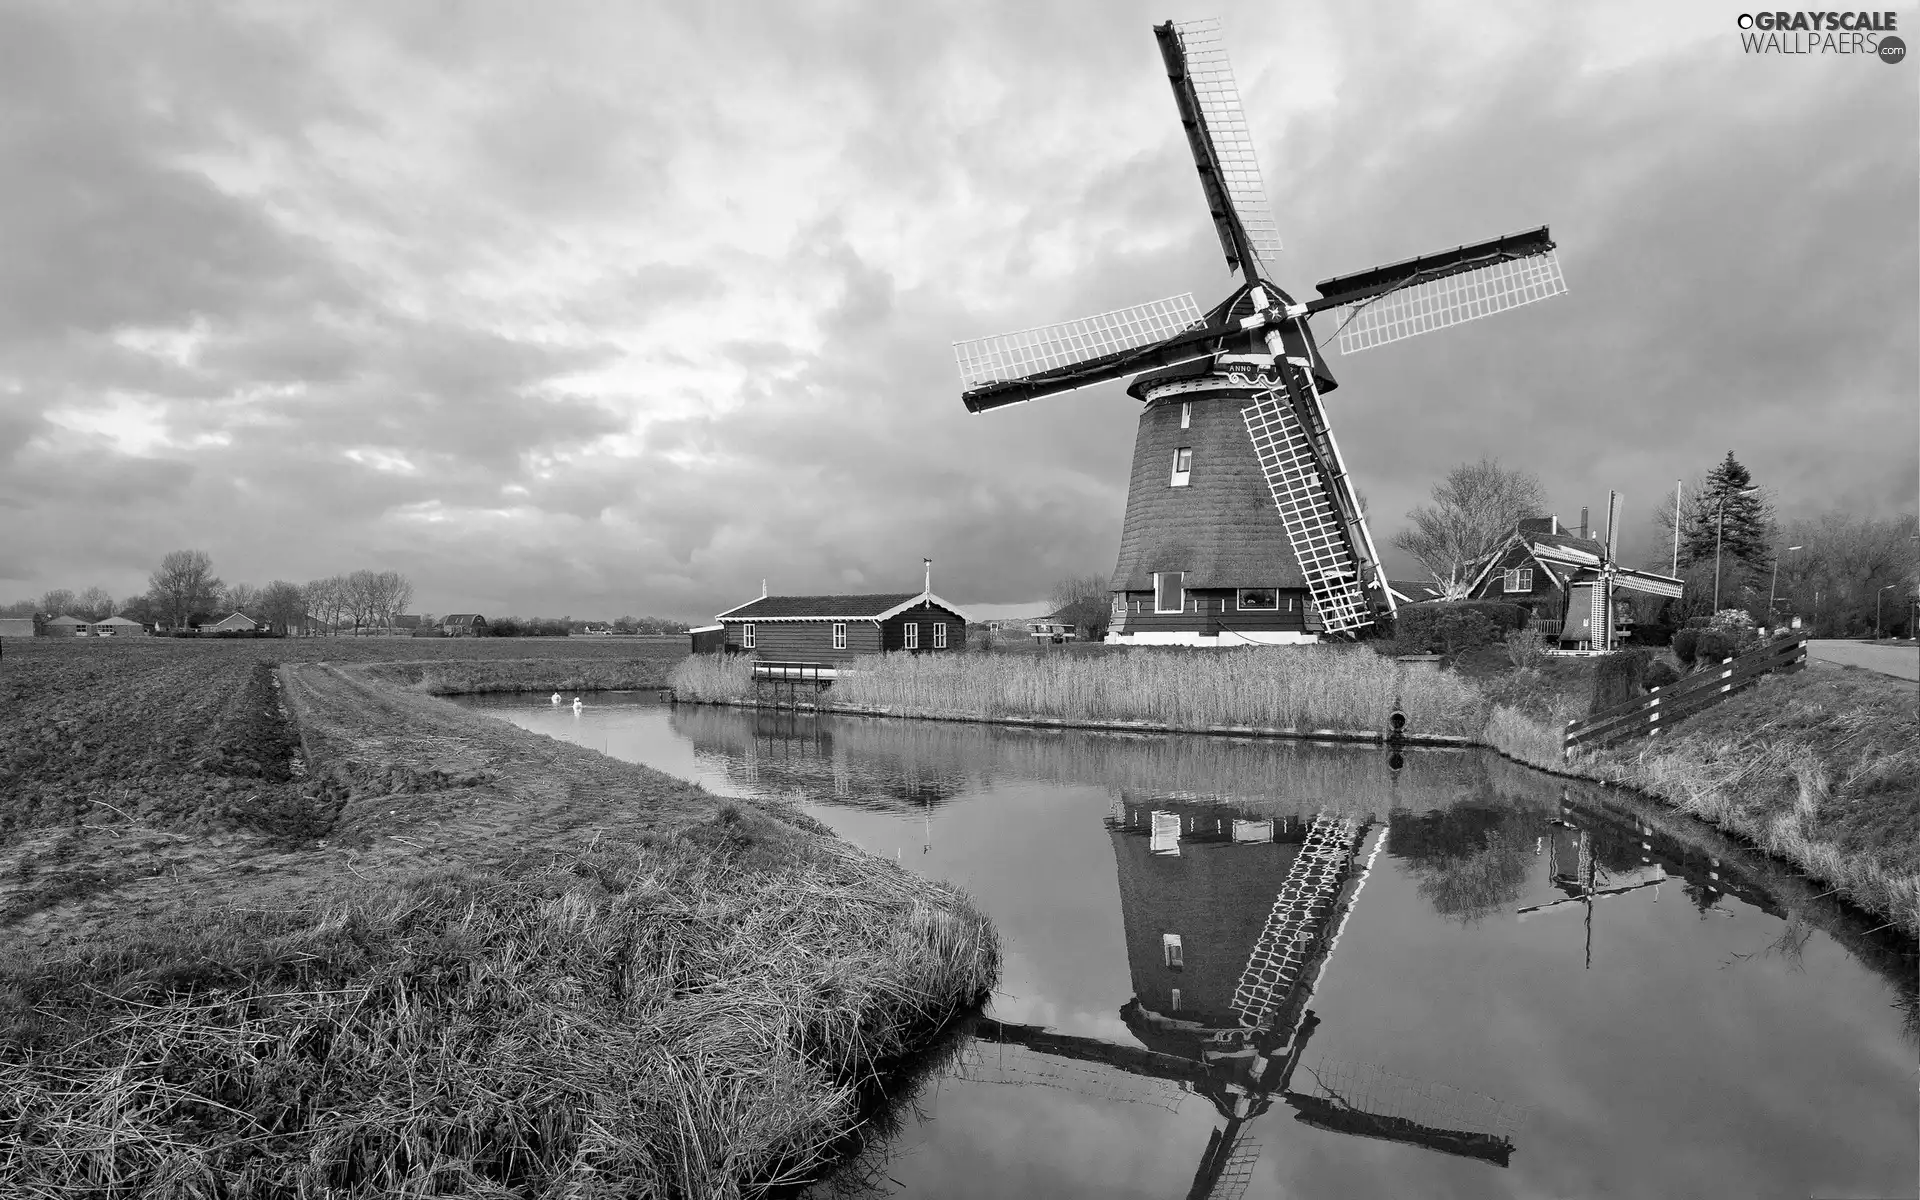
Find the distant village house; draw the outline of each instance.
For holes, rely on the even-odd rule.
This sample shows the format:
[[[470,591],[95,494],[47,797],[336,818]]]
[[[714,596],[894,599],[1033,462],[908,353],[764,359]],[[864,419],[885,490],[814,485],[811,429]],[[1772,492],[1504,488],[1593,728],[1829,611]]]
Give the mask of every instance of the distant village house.
[[[449,614],[441,619],[441,630],[448,637],[477,636],[486,636],[488,632],[487,620],[481,614]]]

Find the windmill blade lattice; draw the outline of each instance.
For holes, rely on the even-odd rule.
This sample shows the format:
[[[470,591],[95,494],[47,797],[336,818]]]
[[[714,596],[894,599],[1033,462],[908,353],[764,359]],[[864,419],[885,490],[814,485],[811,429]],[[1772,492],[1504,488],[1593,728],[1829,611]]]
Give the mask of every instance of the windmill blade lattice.
[[[1343,356],[1543,300],[1568,291],[1555,250],[1541,254],[1497,262],[1476,269],[1410,285],[1338,310],[1338,345]]]
[[[1075,365],[1165,341],[1204,320],[1191,292],[1157,301],[1074,320],[1011,333],[953,343],[956,361],[964,386],[969,389],[1027,378],[1043,371]]]
[[[1344,633],[1369,624],[1373,619],[1351,550],[1342,533],[1342,521],[1333,506],[1306,433],[1285,396],[1277,390],[1260,394],[1243,412],[1255,453],[1319,616],[1329,632]]]
[[[1277,260],[1282,246],[1255,153],[1254,144],[1225,49],[1219,19],[1209,18],[1174,24],[1187,60],[1187,71],[1218,161],[1222,184],[1259,261],[1247,267],[1246,278],[1264,277]]]

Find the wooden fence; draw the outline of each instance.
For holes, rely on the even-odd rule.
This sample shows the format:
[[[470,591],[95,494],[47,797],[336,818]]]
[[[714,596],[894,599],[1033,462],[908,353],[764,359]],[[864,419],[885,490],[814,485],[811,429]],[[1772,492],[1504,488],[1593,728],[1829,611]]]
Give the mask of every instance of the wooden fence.
[[[1648,696],[1597,712],[1582,720],[1568,722],[1564,735],[1563,751],[1569,758],[1575,749],[1594,749],[1635,736],[1655,735],[1681,718],[1715,705],[1734,692],[1749,685],[1764,674],[1800,670],[1807,658],[1807,633],[1801,632],[1773,641],[1652,692]]]

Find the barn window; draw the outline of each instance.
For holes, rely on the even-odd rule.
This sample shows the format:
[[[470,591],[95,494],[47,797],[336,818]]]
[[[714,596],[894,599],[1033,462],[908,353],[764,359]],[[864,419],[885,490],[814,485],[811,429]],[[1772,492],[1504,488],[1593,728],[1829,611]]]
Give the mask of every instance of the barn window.
[[[845,623],[833,623],[832,628],[832,647],[837,650],[844,650],[847,646],[847,627]]]
[[[1171,933],[1163,934],[1163,955],[1165,964],[1168,968],[1178,970],[1184,968],[1183,951],[1181,935]]]
[[[933,648],[938,649],[947,649],[947,631],[948,627],[945,622],[938,622],[933,624]]]
[[[1510,593],[1527,593],[1533,591],[1533,572],[1531,568],[1504,570],[1504,591]]]
[[[1192,448],[1182,447],[1175,450],[1171,479],[1171,486],[1188,486],[1190,479],[1192,456]]]
[[[1183,586],[1184,572],[1163,572],[1154,574],[1155,586],[1155,613],[1179,613],[1184,611],[1185,601]]]
[[[1180,428],[1185,429],[1190,428],[1191,408],[1191,402],[1183,402],[1181,406],[1181,411]]]
[[[741,630],[741,644],[744,649],[753,649],[755,645],[754,623],[743,623]]]
[[[904,624],[904,647],[909,650],[919,649],[919,624],[914,622]]]
[[[1241,589],[1237,591],[1236,604],[1237,609],[1251,611],[1278,611],[1278,592],[1273,589]]]

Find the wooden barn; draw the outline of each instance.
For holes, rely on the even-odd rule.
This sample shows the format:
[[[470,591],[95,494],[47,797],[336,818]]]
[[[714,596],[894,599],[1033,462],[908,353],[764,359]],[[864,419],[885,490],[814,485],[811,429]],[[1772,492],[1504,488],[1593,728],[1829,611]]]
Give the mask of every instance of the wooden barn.
[[[860,656],[892,651],[915,653],[945,653],[965,649],[967,617],[956,607],[925,591],[866,595],[764,596],[719,614],[715,619],[724,629],[726,653],[748,653],[764,660],[815,663],[842,663]]]
[[[440,621],[442,632],[448,637],[479,636],[488,636],[487,620],[481,614],[449,614]]]
[[[728,634],[725,624],[715,624],[691,628],[689,632],[691,645],[690,652],[697,655],[702,653],[721,654],[727,652]]]
[[[45,636],[66,637],[85,635],[88,629],[88,622],[79,618],[62,614],[46,620],[42,626]]]

